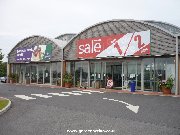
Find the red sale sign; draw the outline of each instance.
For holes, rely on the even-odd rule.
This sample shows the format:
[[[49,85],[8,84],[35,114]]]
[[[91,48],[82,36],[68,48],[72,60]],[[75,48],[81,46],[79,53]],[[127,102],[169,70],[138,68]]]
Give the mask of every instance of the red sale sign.
[[[137,32],[133,33],[121,34],[106,36],[102,37],[92,38],[80,40],[77,41],[77,57],[80,58],[86,58],[105,57],[112,56],[116,57],[120,56],[137,55],[139,56],[140,55],[150,54],[150,30],[146,31]]]

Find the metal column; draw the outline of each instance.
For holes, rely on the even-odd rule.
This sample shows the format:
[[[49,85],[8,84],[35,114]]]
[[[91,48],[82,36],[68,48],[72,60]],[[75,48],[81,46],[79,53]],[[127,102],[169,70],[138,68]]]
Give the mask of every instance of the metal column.
[[[176,83],[176,88],[175,95],[178,95],[179,93],[179,83],[178,85],[179,81],[178,83],[179,73],[179,60],[178,56],[179,58],[178,53],[179,53],[178,48],[178,36],[176,36],[176,77],[175,82],[176,80],[175,85]]]

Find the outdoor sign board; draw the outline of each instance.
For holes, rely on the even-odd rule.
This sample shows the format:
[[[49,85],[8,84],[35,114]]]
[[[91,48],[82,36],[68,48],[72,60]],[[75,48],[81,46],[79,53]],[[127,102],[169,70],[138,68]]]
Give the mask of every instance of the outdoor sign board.
[[[20,48],[16,49],[16,62],[26,62],[35,61],[33,62],[40,61],[49,61],[51,59],[52,51],[52,45],[50,44],[46,45],[38,45],[30,47],[28,47]]]
[[[144,31],[131,33],[123,34],[112,35],[108,36],[100,37],[86,39],[82,39],[77,41],[77,57],[80,58],[88,58],[105,57],[109,57],[132,56],[137,56],[150,54],[150,30],[146,31]]]

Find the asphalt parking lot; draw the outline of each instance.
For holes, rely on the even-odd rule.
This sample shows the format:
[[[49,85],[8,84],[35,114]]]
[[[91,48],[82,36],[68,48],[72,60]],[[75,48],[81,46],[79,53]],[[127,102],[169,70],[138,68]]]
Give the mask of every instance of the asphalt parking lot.
[[[147,135],[160,135],[158,134],[167,135],[179,135],[180,131],[180,98],[169,97],[151,96],[138,95],[98,91],[94,92],[88,89],[81,91],[77,89],[53,88],[34,86],[15,85],[7,84],[0,84],[0,96],[8,98],[13,102],[12,106],[10,110],[4,114],[0,116],[0,135],[28,135],[33,134],[42,135],[57,135],[61,134],[65,135],[78,134],[116,134]]]

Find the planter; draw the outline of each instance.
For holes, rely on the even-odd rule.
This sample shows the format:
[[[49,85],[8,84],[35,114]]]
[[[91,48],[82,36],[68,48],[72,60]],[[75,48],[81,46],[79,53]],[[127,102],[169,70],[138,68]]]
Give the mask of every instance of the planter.
[[[16,81],[12,79],[10,79],[10,84],[16,83]]]
[[[163,94],[171,94],[171,89],[169,88],[162,87],[162,90]]]
[[[65,83],[65,87],[68,88],[69,88],[73,85],[70,83]]]
[[[28,79],[30,78],[26,79],[26,84],[30,84],[30,79]]]

